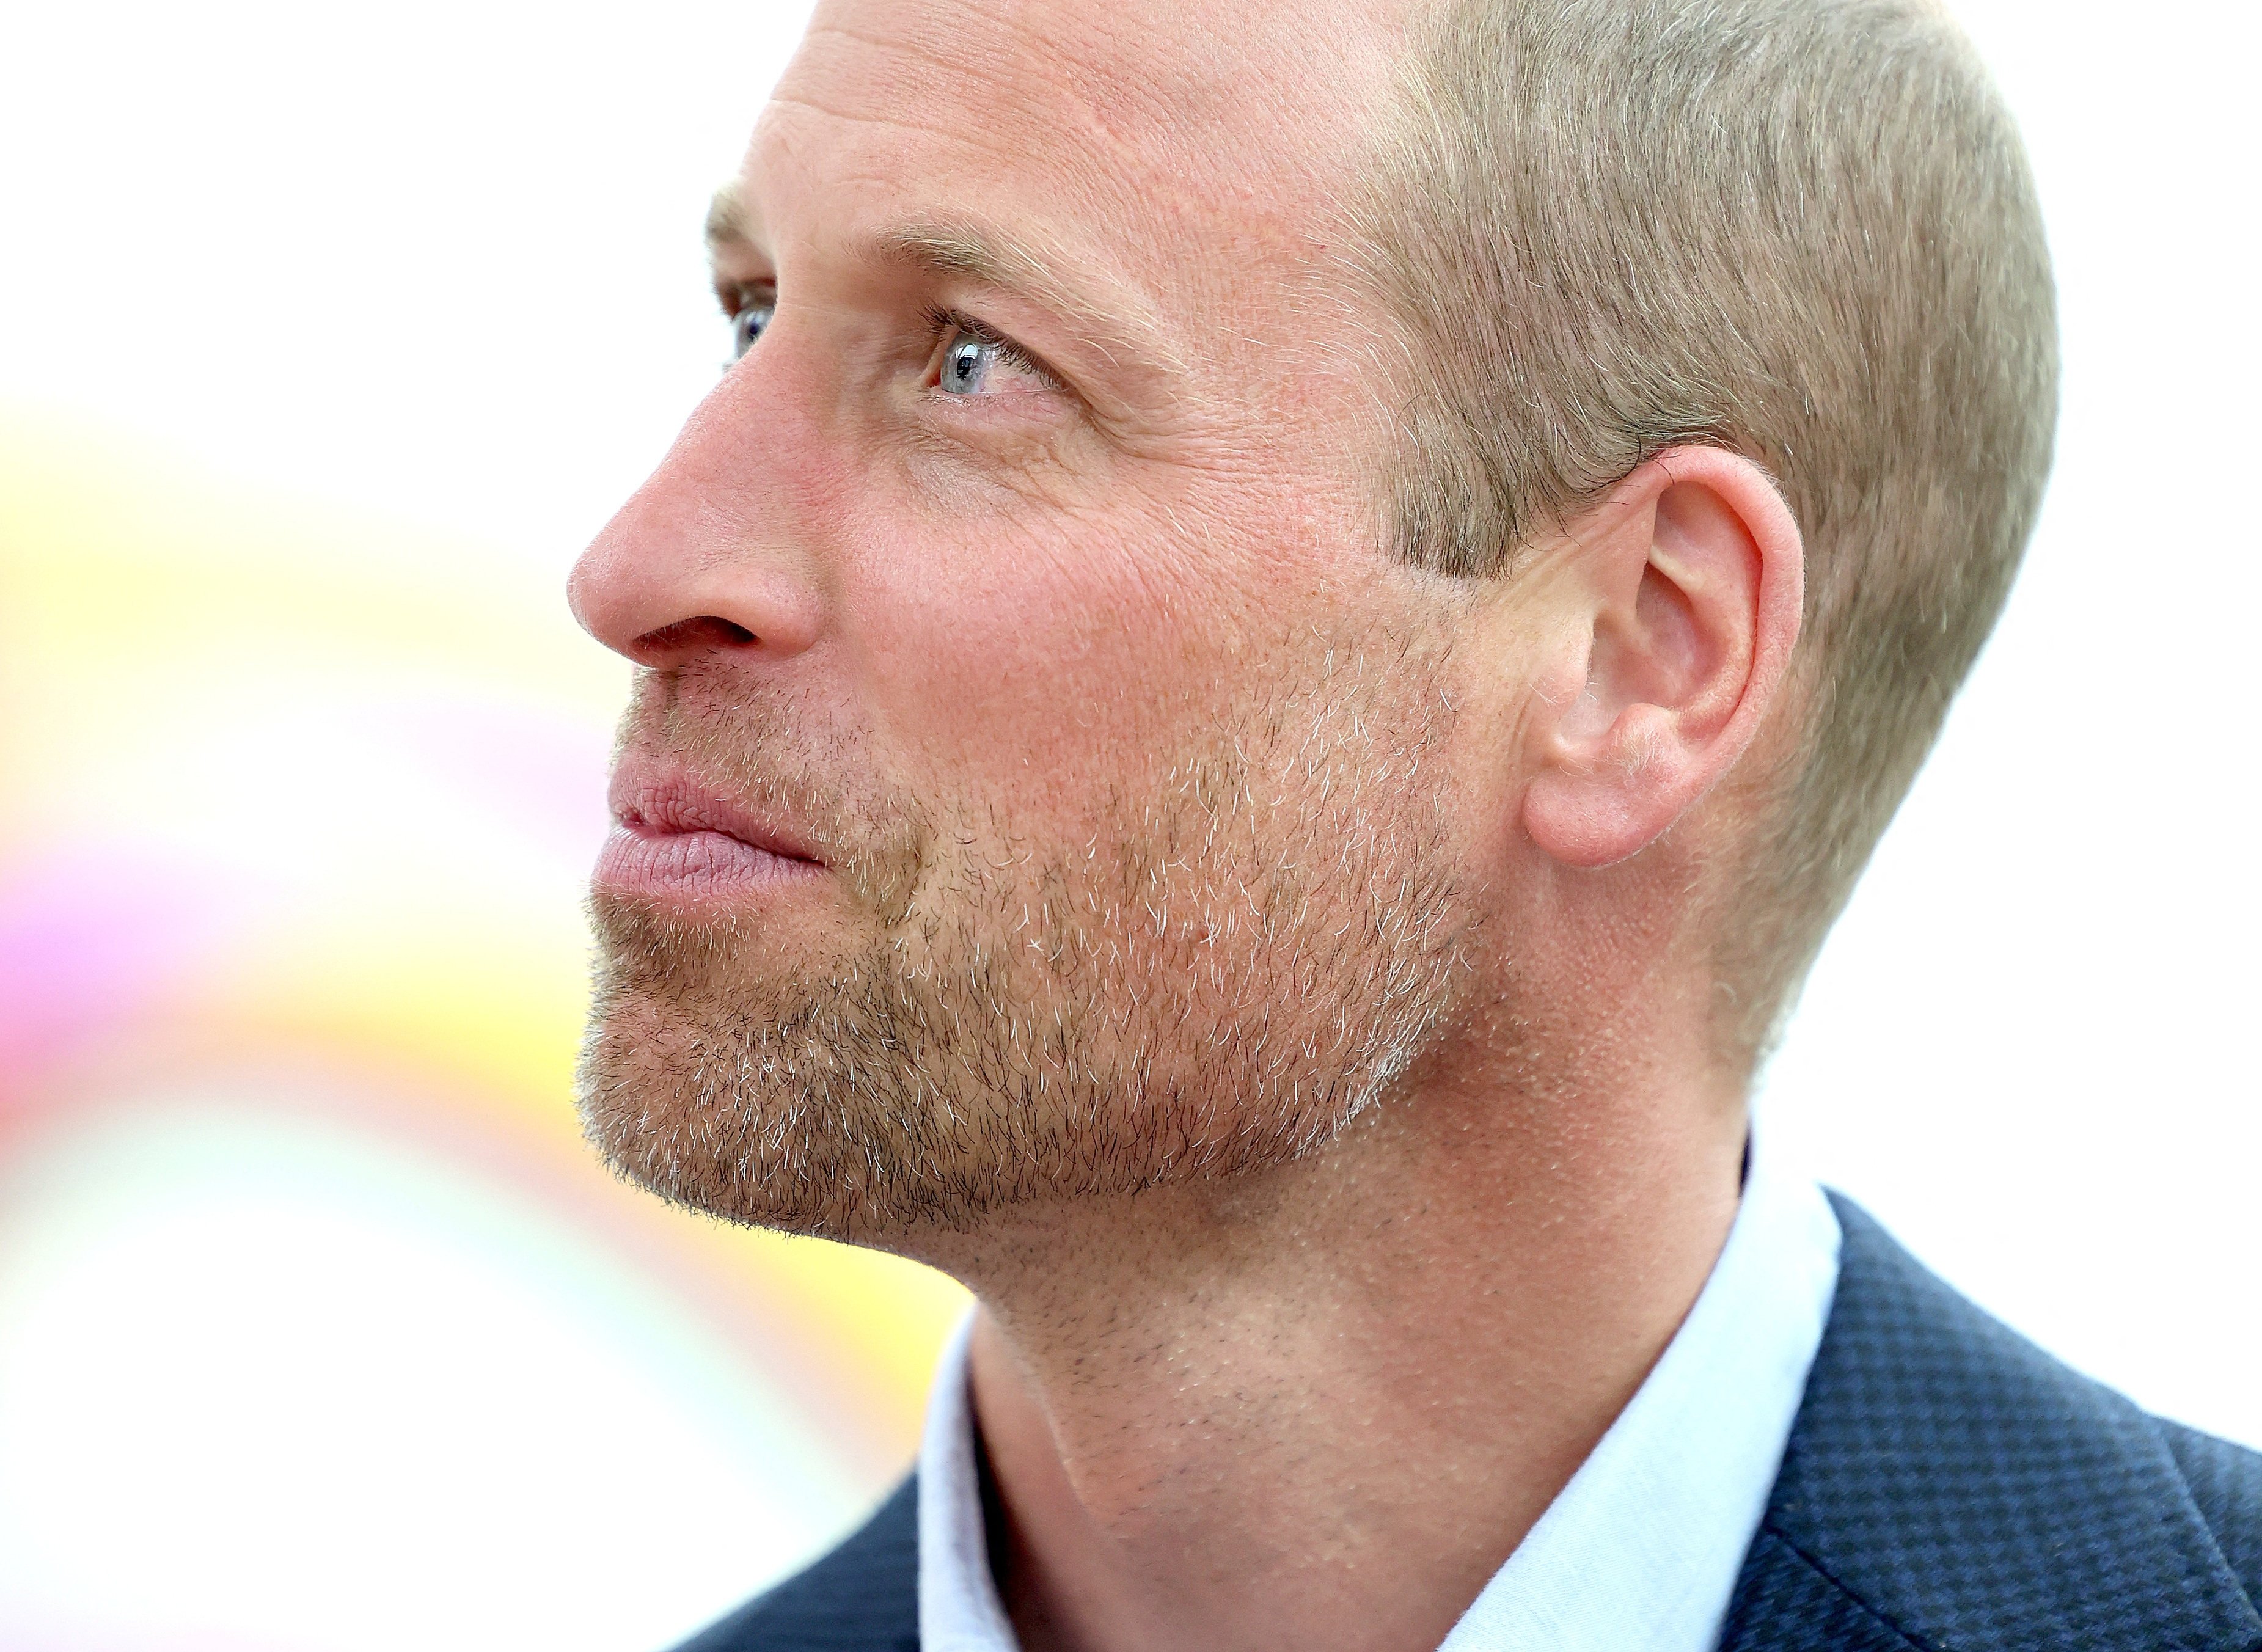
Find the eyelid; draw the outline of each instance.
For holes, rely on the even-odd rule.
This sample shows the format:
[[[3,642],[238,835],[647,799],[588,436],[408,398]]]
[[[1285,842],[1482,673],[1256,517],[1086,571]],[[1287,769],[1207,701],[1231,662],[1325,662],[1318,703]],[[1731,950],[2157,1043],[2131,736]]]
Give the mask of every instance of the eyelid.
[[[1000,359],[1039,379],[1048,390],[1070,394],[1066,382],[1047,362],[1017,341],[979,319],[941,305],[929,305],[924,312],[934,348],[939,349],[953,330],[961,331],[997,350]]]
[[[760,277],[748,280],[717,280],[713,287],[725,319],[734,319],[745,310],[758,304],[776,305],[777,287],[774,278]]]

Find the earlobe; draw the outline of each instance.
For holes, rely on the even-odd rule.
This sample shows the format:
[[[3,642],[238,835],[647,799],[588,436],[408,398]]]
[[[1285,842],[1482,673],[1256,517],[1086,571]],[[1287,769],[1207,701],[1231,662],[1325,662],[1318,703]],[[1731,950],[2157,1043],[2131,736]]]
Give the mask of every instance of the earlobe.
[[[1801,539],[1786,506],[1760,466],[1719,449],[1671,449],[1635,471],[1568,536],[1583,573],[1574,587],[1585,594],[1585,680],[1579,693],[1546,707],[1533,724],[1533,761],[1523,802],[1524,827],[1535,846],[1566,866],[1596,869],[1632,855],[1655,840],[1720,780],[1748,746],[1778,689],[1798,628],[1803,578]]]
[[[1611,722],[1607,738],[1565,753],[1564,758],[1533,775],[1524,798],[1524,825],[1533,842],[1553,859],[1580,869],[1596,869],[1625,858],[1663,833],[1686,806],[1675,799],[1693,796],[1686,753],[1672,733],[1668,714],[1654,706],[1631,706]]]

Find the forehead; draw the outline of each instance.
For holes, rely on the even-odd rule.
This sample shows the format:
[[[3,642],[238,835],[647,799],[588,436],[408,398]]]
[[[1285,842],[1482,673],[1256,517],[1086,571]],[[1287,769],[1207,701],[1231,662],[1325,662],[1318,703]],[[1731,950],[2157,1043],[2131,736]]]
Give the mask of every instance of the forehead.
[[[1099,7],[1084,0],[970,4],[968,0],[825,0],[757,130],[743,190],[751,228],[780,241],[816,223],[846,230],[848,219],[966,210],[1014,217],[1027,233],[1107,239],[1163,262],[1229,244],[1259,262],[1307,250],[1360,168],[1367,135],[1385,106],[1400,22],[1389,0],[1130,0]]]

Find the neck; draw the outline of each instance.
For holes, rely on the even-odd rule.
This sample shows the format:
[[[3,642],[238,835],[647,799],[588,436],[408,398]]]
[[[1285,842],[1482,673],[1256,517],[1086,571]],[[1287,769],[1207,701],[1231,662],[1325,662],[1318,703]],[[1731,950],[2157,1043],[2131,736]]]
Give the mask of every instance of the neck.
[[[1433,1075],[1373,1109],[1323,1152],[1261,1174],[1023,1212],[935,1258],[973,1286],[982,1304],[970,1349],[974,1406],[993,1480],[993,1549],[1001,1590],[1026,1652],[1230,1651],[1293,1644],[1314,1652],[1430,1652],[1529,1530],[1638,1389],[1699,1293],[1733,1223],[1744,1124],[1740,1099],[1655,1083],[1614,1086],[1610,1095],[1524,1093]]]

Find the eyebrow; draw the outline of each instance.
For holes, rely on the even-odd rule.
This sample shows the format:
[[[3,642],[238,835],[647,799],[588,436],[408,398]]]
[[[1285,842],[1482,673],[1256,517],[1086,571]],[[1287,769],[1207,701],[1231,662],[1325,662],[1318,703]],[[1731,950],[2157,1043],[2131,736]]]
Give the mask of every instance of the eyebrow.
[[[922,215],[859,239],[851,250],[859,261],[874,267],[922,273],[1025,301],[1053,316],[1113,369],[1139,369],[1181,376],[1188,370],[1152,301],[1120,277],[1084,267],[1064,255],[1049,259],[1033,245],[996,226],[965,219]],[[755,244],[735,183],[716,192],[704,226],[710,255]]]
[[[704,238],[711,256],[731,247],[752,245],[752,238],[747,230],[743,203],[735,181],[720,186],[711,197],[704,222]]]

